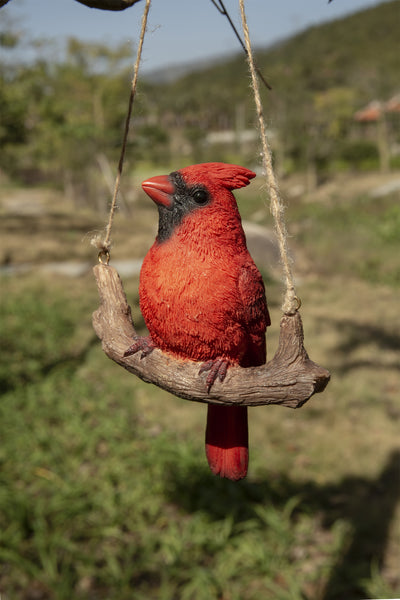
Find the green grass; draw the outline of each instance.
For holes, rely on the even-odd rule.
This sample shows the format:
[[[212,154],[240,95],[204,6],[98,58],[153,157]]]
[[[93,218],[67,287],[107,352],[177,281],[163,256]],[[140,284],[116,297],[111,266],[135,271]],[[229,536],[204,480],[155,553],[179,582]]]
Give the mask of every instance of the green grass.
[[[366,513],[355,515],[373,482],[365,479],[319,483],[311,477],[289,477],[279,463],[288,467],[300,450],[290,449],[292,434],[284,426],[276,437],[264,421],[273,450],[265,464],[262,447],[254,452],[252,474],[247,481],[236,484],[213,477],[206,466],[202,448],[202,432],[195,436],[160,415],[168,412],[168,402],[183,403],[125,373],[104,357],[90,330],[88,306],[97,302],[91,290],[84,296],[47,280],[39,285],[29,277],[10,284],[3,317],[10,316],[9,354],[3,353],[3,374],[12,365],[1,402],[0,495],[0,589],[6,598],[125,598],[206,599],[214,598],[253,599],[262,597],[286,600],[323,597],[320,592],[340,558]],[[344,569],[349,579],[343,583],[348,598],[357,598],[357,590],[389,588],[379,572],[366,562],[356,562],[360,573],[355,579],[352,563]],[[142,410],[143,403],[157,405],[158,418],[148,417]],[[354,506],[347,506],[341,515],[341,494],[352,493]],[[310,426],[322,416],[317,406],[303,421]],[[340,598],[342,588],[336,580],[328,598]],[[308,440],[300,430],[297,437],[300,444]],[[29,366],[26,377],[19,376],[25,363]],[[366,542],[372,530],[367,527],[362,539]],[[323,469],[324,455],[316,471]]]
[[[395,198],[388,197],[375,199],[362,196],[350,202],[337,199],[332,203],[310,203],[305,210],[303,205],[300,210],[303,227],[297,243],[313,250],[314,267],[321,272],[328,273],[335,270],[346,275],[360,277],[372,283],[400,286],[400,267],[398,259],[398,242],[400,238],[400,211]]]
[[[360,278],[371,283],[388,285],[396,287],[400,286],[400,264],[398,258],[400,231],[400,208],[398,192],[375,198],[363,193],[351,197],[347,194],[340,194],[340,188],[325,199],[315,198],[310,193],[305,202],[303,196],[288,205],[285,215],[289,225],[289,244],[291,248],[300,248],[303,255],[308,261],[313,273],[326,276],[339,273],[350,278]],[[267,207],[263,211],[264,191],[257,195],[253,190],[244,190],[239,196],[239,203],[242,215],[251,220],[254,215],[260,215],[263,223],[272,227],[273,221]],[[285,202],[285,192],[282,196]]]
[[[240,598],[246,585],[251,586],[247,598],[254,598],[269,586],[275,572],[290,564],[286,551],[294,536],[290,522],[293,499],[289,499],[282,511],[270,502],[252,497],[251,488],[214,480],[199,457],[200,439],[196,445],[171,432],[155,432],[137,412],[135,406],[135,385],[120,385],[117,378],[106,380],[100,369],[88,366],[94,359],[89,355],[84,369],[69,366],[56,367],[41,381],[22,385],[3,396],[1,407],[2,438],[1,461],[1,561],[5,566],[0,581],[1,589],[10,597],[34,597],[34,589],[38,587],[45,598],[122,597],[147,597],[218,598],[228,586],[235,598]],[[250,591],[255,572],[258,580],[256,590]],[[263,544],[267,529],[270,543]]]
[[[345,265],[347,234],[352,230],[356,253],[369,252],[367,230],[379,243],[378,259],[395,244],[398,211],[395,203],[374,204],[359,200],[352,207],[318,208],[317,204],[300,204],[289,209],[299,226],[294,241],[301,239],[310,255],[326,246],[325,266],[299,284],[307,348],[312,358],[332,371],[332,380],[326,391],[297,412],[277,407],[260,407],[250,410],[251,461],[248,479],[238,483],[218,479],[209,472],[204,453],[205,406],[173,397],[136,379],[106,358],[91,327],[91,313],[99,303],[92,275],[72,280],[37,273],[2,278],[0,385],[0,593],[3,600],[119,600],[144,599],[181,600],[352,600],[399,597],[398,552],[400,537],[398,464],[400,455],[398,438],[399,396],[397,288],[363,278]],[[268,338],[270,358],[278,340],[279,304],[272,302],[273,323]],[[137,279],[125,281],[129,300],[134,303],[134,319],[141,325],[137,304]],[[339,251],[337,259],[328,255],[328,237],[335,237]],[[269,283],[268,297],[279,298],[279,284]],[[126,222],[126,232],[132,231],[132,223]]]

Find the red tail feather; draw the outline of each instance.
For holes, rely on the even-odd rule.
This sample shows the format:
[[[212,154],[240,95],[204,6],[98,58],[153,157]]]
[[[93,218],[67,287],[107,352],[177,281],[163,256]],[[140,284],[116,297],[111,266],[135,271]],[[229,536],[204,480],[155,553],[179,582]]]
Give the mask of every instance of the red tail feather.
[[[236,481],[245,477],[247,473],[248,459],[248,428],[247,407],[227,406],[208,404],[206,439],[206,455],[211,471],[216,475]]]

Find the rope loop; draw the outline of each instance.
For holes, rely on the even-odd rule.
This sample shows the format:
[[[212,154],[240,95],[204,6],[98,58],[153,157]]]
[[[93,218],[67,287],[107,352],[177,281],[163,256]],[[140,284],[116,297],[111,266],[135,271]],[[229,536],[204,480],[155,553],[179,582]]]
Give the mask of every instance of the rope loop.
[[[104,265],[108,265],[110,260],[110,254],[109,250],[105,249],[103,249],[99,251],[98,255],[98,259],[99,263]]]

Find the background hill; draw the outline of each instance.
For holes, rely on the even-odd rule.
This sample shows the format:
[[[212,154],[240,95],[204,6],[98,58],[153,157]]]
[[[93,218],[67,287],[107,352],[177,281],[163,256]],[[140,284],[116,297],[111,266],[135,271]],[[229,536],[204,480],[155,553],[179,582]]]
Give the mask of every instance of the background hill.
[[[372,100],[387,100],[400,91],[398,75],[400,66],[399,55],[398,24],[400,18],[400,2],[391,1],[334,22],[314,27],[278,44],[274,48],[260,49],[256,52],[258,66],[273,87],[273,92],[264,91],[264,105],[271,126],[278,135],[280,145],[276,150],[294,162],[295,167],[304,166],[311,157],[323,162],[345,157],[351,154],[346,144],[354,136],[353,117],[356,110]],[[241,53],[233,58],[202,69],[197,69],[167,85],[148,89],[148,96],[157,96],[156,114],[158,123],[163,124],[166,129],[187,129],[186,133],[199,142],[210,129],[236,129],[240,127],[254,127],[253,99],[249,87],[246,62]],[[318,152],[312,147],[317,137],[321,147]],[[371,147],[365,147],[365,156],[371,155]],[[397,125],[393,136],[398,141],[399,131]]]

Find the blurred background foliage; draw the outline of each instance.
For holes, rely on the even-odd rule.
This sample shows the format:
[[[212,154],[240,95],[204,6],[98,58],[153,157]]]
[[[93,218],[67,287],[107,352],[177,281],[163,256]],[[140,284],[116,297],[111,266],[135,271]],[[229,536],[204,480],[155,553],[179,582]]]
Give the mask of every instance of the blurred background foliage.
[[[313,171],[315,183],[333,171],[352,168],[388,168],[399,165],[400,125],[399,97],[393,110],[387,109],[387,102],[399,93],[396,22],[400,8],[395,0],[338,21],[312,28],[267,50],[257,51],[257,65],[273,86],[273,92],[263,91],[272,143],[278,167],[283,175],[307,168]],[[0,37],[4,60],[0,65],[0,141],[2,148],[0,167],[13,177],[25,182],[52,181],[62,185],[86,185],[90,169],[98,169],[97,152],[114,164],[119,150],[131,74],[131,47],[126,42],[112,49],[106,45],[85,43],[71,37],[62,58],[43,42],[33,41],[40,49],[29,64],[21,64],[19,46],[27,43],[5,25]],[[222,160],[232,160],[232,155],[243,162],[252,158],[255,140],[246,141],[246,132],[254,130],[253,100],[248,86],[247,65],[241,54],[229,60],[217,61],[215,65],[197,67],[180,76],[173,70],[148,75],[142,79],[135,103],[131,142],[128,154],[135,163],[177,164],[200,161],[211,152]],[[372,101],[380,102],[382,110],[374,121],[355,120],[356,113]]]

